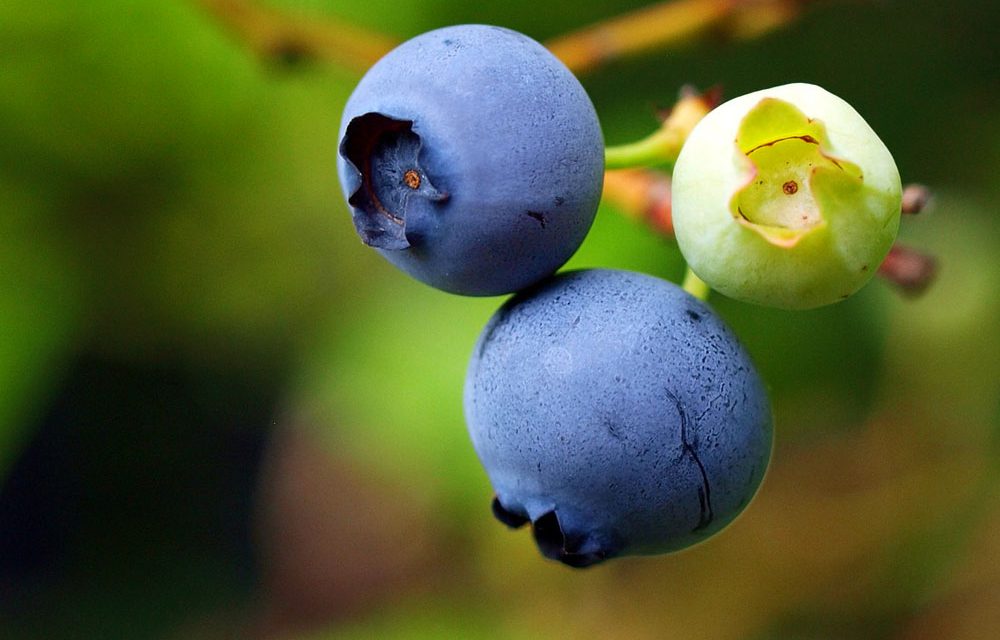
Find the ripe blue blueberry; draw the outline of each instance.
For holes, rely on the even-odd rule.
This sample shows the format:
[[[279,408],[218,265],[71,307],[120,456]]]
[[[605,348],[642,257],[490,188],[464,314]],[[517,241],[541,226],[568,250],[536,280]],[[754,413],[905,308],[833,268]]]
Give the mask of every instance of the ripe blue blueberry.
[[[348,99],[342,119],[338,173],[359,236],[392,263],[420,281],[450,292],[471,295],[497,295],[520,290],[555,272],[575,251],[591,227],[601,193],[603,174],[603,140],[597,116],[585,91],[570,71],[541,45],[522,34],[493,26],[463,25],[428,32],[400,45],[371,68]]]
[[[591,270],[562,274],[512,298],[493,316],[478,340],[467,374],[464,399],[467,424],[476,450],[495,488],[494,515],[512,528],[531,522],[542,555],[578,568],[616,556],[654,554],[681,549],[709,537],[735,518],[754,495],[769,462],[772,440],[770,408],[765,390],[752,362],[731,331],[709,307],[671,283],[646,275],[616,270]]]

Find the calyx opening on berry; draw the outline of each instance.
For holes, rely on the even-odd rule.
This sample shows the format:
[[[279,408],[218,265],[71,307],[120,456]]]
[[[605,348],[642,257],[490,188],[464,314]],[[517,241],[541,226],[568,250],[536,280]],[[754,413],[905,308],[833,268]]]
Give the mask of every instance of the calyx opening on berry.
[[[381,249],[398,250],[409,248],[419,235],[410,219],[415,209],[422,209],[427,205],[447,200],[448,194],[435,188],[420,164],[421,137],[413,131],[413,121],[396,119],[379,113],[371,112],[354,118],[349,123],[340,145],[340,153],[360,174],[360,184],[348,199],[357,233],[365,244]]]
[[[564,529],[556,511],[548,511],[532,522],[533,537],[539,550],[545,557],[575,568],[584,568],[601,562],[612,556],[616,550],[607,549],[592,535],[571,534]]]
[[[859,187],[864,179],[858,165],[829,154],[825,125],[821,122],[810,118],[793,105],[777,98],[763,98],[741,121],[735,142],[738,152],[748,164],[749,177],[747,183],[734,194],[729,208],[737,221],[758,233],[772,244],[788,248],[796,244],[811,231],[825,226],[829,214],[843,195],[845,186],[850,189]]]
[[[543,556],[575,568],[584,568],[601,562],[617,554],[620,549],[619,545],[608,545],[601,541],[600,537],[592,534],[573,534],[565,530],[555,510],[547,511],[533,521],[524,515],[507,510],[500,502],[498,497],[494,497],[491,506],[494,518],[514,530],[530,522],[534,539],[539,550]]]

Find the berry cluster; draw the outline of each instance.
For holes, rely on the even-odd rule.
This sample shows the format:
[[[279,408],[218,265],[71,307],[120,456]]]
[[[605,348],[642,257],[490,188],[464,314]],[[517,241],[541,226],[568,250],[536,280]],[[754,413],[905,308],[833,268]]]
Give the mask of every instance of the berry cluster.
[[[772,421],[765,386],[735,335],[706,304],[675,284],[643,274],[597,269],[553,275],[577,249],[590,228],[601,195],[605,150],[596,112],[578,80],[540,44],[520,34],[493,26],[469,25],[435,30],[404,43],[378,62],[362,80],[346,105],[341,128],[339,175],[359,236],[394,265],[431,286],[462,295],[516,294],[498,310],[480,335],[469,366],[463,400],[470,436],[494,487],[493,514],[513,528],[530,523],[542,554],[581,568],[615,556],[669,552],[695,544],[730,523],[751,500],[765,474],[772,446]],[[790,85],[736,99],[709,113],[691,133],[676,161],[674,215],[679,246],[691,267],[708,285],[736,298],[790,308],[817,306],[853,293],[870,277],[893,241],[899,213],[899,177],[885,148],[850,106],[815,86]]]

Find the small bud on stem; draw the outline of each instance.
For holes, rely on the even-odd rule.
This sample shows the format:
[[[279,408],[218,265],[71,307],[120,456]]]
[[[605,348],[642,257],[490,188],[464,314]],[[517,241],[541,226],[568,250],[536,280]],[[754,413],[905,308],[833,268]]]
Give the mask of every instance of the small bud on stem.
[[[910,183],[903,188],[901,210],[902,214],[912,215],[920,213],[926,208],[932,198],[932,194],[929,188],[924,185],[915,183]]]
[[[933,257],[897,243],[891,249],[879,268],[878,275],[893,284],[904,294],[910,296],[917,296],[923,293],[933,281],[936,276],[938,268],[937,260]]]

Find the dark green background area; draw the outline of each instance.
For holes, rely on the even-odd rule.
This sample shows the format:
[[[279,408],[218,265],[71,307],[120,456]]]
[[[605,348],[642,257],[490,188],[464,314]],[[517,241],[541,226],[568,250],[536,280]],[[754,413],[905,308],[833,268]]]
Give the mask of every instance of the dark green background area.
[[[1000,592],[1000,549],[985,532],[1000,522],[1000,286],[998,209],[1000,162],[1000,8],[982,1],[817,2],[798,22],[745,42],[711,32],[681,46],[618,61],[582,76],[612,145],[646,135],[683,85],[722,86],[726,97],[797,80],[822,85],[855,105],[893,152],[904,180],[931,184],[936,197],[927,214],[904,221],[900,240],[938,256],[941,276],[926,296],[910,301],[878,279],[846,302],[801,314],[760,308],[713,296],[711,302],[745,341],[769,385],[777,420],[774,468],[744,518],[717,540],[680,554],[573,572],[538,558],[526,534],[505,532],[489,515],[490,489],[465,433],[460,400],[466,362],[476,336],[501,299],[466,299],[431,290],[394,270],[357,240],[337,184],[335,161],[340,110],[358,77],[347,69],[311,61],[263,62],[192,0],[6,1],[0,5],[0,638],[437,637],[750,637],[773,638],[964,637],[956,629],[981,628]],[[402,39],[450,23],[504,24],[541,40],[648,3],[514,1],[502,3],[288,0],[268,3],[300,14],[335,17]],[[675,244],[603,205],[592,232],[567,268],[626,267],[679,281],[684,264]]]

